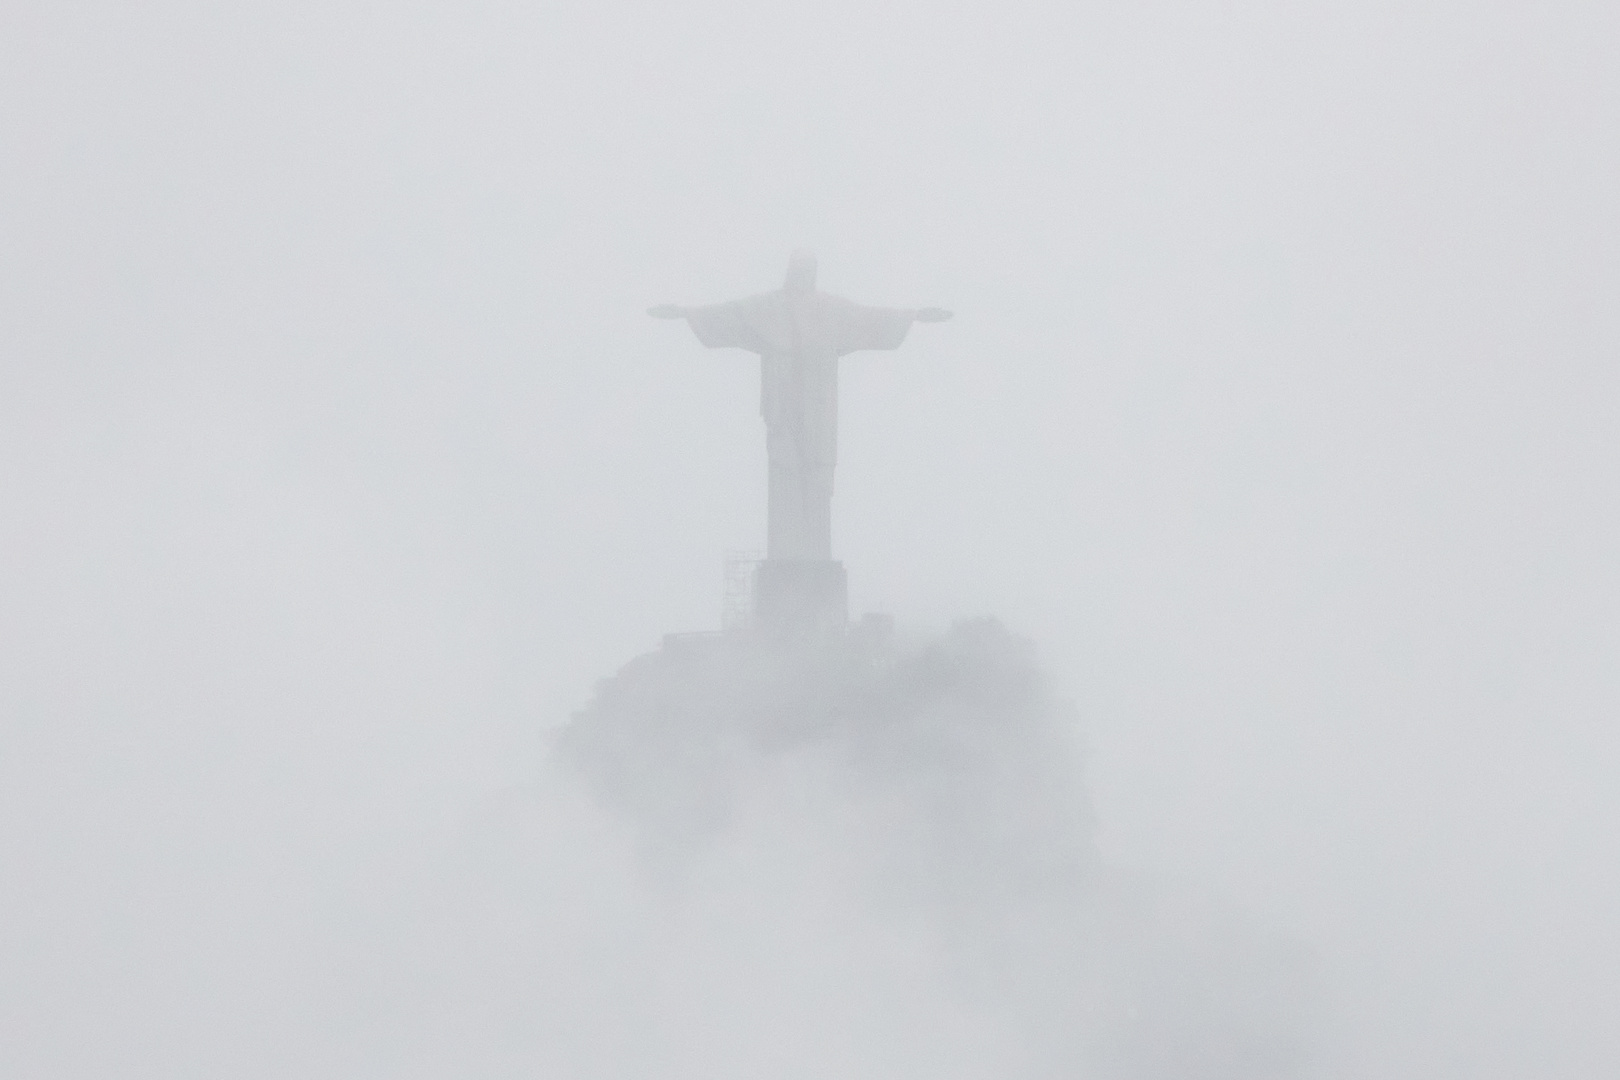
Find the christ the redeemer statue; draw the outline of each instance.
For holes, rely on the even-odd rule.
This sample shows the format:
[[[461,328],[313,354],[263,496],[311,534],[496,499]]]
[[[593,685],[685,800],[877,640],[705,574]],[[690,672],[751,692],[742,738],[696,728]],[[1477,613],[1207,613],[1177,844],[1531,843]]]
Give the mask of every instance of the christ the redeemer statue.
[[[951,318],[951,312],[936,308],[906,309],[868,307],[817,290],[815,255],[802,251],[792,255],[782,289],[708,307],[665,305],[648,310],[657,318],[685,318],[702,344],[710,348],[737,347],[761,356],[761,409],[766,426],[769,465],[767,559],[773,561],[826,561],[831,559],[831,504],[837,444],[837,359],[856,350],[893,350],[901,344],[914,321],[937,322]]]

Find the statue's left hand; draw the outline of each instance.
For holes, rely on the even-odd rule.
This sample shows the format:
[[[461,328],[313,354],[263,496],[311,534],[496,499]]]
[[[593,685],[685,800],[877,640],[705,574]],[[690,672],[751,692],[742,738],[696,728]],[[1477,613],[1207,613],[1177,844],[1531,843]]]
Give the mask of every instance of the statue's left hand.
[[[916,320],[922,322],[942,322],[954,317],[951,311],[939,308],[923,308],[916,313]]]
[[[666,304],[653,307],[648,309],[648,314],[654,318],[667,319],[677,319],[686,317],[686,309],[680,305]]]

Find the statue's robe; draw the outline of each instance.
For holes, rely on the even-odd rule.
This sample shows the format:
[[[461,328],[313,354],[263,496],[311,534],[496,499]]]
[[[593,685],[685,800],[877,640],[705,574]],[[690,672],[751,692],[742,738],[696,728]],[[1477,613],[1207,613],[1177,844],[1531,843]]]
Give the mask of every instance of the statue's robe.
[[[831,503],[837,446],[837,358],[857,350],[893,350],[902,343],[915,317],[915,311],[868,307],[825,293],[784,289],[723,304],[687,309],[686,318],[704,346],[742,348],[761,356],[761,411],[766,425],[769,466],[767,555],[770,559],[831,559]]]

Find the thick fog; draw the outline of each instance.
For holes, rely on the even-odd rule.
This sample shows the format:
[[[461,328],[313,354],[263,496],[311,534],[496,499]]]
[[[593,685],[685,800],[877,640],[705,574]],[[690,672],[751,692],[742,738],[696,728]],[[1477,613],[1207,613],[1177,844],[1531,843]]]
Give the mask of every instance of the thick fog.
[[[422,1076],[1111,1076],[1310,1075],[1339,1078],[1586,1078],[1620,1071],[1620,569],[1620,211],[1620,95],[1613,5],[1592,2],[1279,4],[674,5],[42,3],[13,0],[0,24],[0,1075],[21,1077]],[[870,304],[953,308],[955,320],[843,362],[834,553],[849,569],[852,611],[892,614],[912,664],[974,627],[998,626],[1051,711],[988,804],[920,784],[872,780],[868,757],[771,749],[729,766],[727,813],[651,842],[670,806],[624,799],[568,738],[664,634],[720,626],[723,553],[762,545],[765,477],[756,360],[645,317],[649,305],[711,303],[775,287],[798,246],[820,253],[820,288]],[[953,890],[978,880],[993,850],[1071,853],[1090,908],[990,927]],[[1157,973],[1189,992],[1110,1043]],[[968,846],[914,874],[902,857],[942,835]],[[1236,1030],[1273,1055],[1216,1060]]]

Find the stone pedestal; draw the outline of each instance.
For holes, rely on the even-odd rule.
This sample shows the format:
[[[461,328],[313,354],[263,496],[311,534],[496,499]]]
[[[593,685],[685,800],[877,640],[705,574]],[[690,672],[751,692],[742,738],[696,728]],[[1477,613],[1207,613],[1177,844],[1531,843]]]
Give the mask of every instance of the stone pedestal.
[[[800,640],[842,633],[847,625],[847,576],[841,562],[827,560],[766,559],[755,568],[753,587],[755,629],[771,636]]]

